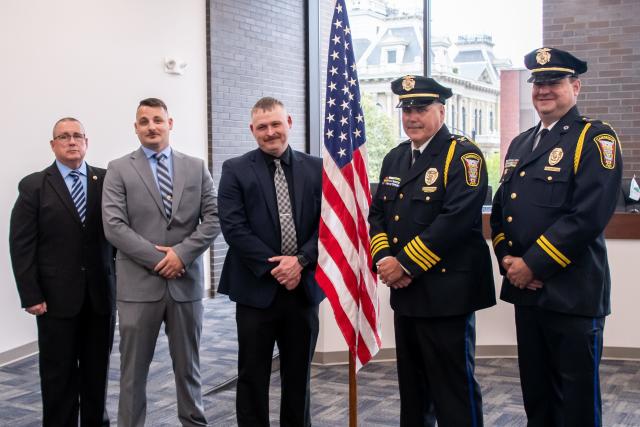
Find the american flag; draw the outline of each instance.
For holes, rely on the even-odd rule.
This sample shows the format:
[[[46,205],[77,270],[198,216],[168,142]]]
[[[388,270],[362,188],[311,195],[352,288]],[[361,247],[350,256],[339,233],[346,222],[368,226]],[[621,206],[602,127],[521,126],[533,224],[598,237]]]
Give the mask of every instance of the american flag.
[[[357,371],[366,364],[378,351],[381,345],[377,288],[377,280],[371,269],[368,216],[371,197],[367,172],[367,159],[364,117],[360,101],[360,95],[350,29],[344,0],[337,0],[331,26],[327,72],[326,105],[324,129],[323,172],[321,218],[319,229],[319,254],[316,278],[330,301],[338,325],[356,362]]]

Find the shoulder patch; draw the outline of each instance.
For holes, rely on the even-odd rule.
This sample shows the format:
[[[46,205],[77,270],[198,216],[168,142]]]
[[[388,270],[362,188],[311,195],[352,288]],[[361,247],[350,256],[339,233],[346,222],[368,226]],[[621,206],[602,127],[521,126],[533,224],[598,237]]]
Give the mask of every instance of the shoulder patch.
[[[482,158],[479,154],[475,153],[468,153],[461,156],[461,160],[464,166],[465,170],[465,176],[466,182],[468,186],[475,187],[479,185],[480,179],[480,173],[482,166]]]
[[[617,141],[614,135],[608,134],[601,134],[593,138],[599,150],[600,154],[600,158],[602,166],[607,169],[615,169],[616,153],[616,145]]]

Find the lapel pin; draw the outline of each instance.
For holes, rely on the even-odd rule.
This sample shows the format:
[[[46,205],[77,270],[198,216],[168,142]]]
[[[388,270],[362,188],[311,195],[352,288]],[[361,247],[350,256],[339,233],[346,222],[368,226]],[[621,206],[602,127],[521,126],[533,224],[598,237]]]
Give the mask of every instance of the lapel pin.
[[[98,179],[96,175],[93,175],[92,178],[95,182],[97,179]]]

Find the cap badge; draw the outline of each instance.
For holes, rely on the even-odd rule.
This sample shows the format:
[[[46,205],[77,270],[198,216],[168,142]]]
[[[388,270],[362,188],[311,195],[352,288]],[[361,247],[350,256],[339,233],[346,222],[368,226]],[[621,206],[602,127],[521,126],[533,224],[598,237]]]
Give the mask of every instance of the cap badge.
[[[439,171],[435,168],[431,168],[426,171],[425,176],[425,184],[428,186],[432,185],[437,179],[439,175]]]
[[[538,64],[543,65],[547,64],[551,59],[550,49],[548,48],[541,48],[536,51],[536,60]]]
[[[554,166],[560,162],[560,161],[563,157],[563,151],[562,149],[558,147],[553,149],[550,154],[548,160],[549,165]]]
[[[409,91],[413,90],[415,86],[415,81],[414,76],[408,75],[403,78],[402,85],[403,89],[408,92]]]

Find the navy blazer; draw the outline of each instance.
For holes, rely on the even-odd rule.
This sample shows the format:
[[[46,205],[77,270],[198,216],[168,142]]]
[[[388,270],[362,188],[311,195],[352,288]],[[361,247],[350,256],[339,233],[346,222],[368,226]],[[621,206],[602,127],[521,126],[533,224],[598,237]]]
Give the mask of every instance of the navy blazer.
[[[411,167],[411,146],[409,141],[400,144],[389,152],[383,160],[378,188],[373,198],[369,216],[372,258],[374,265],[386,256],[394,256],[413,276],[412,282],[407,288],[390,290],[390,306],[399,315],[419,317],[437,317],[461,315],[496,305],[490,253],[482,233],[482,206],[487,190],[487,174],[483,156],[479,148],[464,137],[452,135],[444,124]]]
[[[534,306],[547,310],[582,316],[604,316],[610,313],[610,276],[604,234],[604,230],[614,212],[619,190],[623,167],[620,147],[615,132],[608,124],[581,116],[574,105],[532,152],[534,136],[539,126],[525,131],[513,140],[506,154],[501,184],[494,198],[491,219],[494,250],[499,263],[507,255],[522,257],[537,279],[543,280],[544,288],[534,291],[516,288],[504,277],[500,298],[515,305]]]
[[[222,233],[229,246],[221,276],[219,292],[228,295],[232,301],[257,308],[266,308],[271,304],[280,285],[269,273],[278,264],[267,262],[269,258],[281,255],[281,239],[274,184],[263,156],[258,148],[238,157],[223,162],[218,196],[219,210]],[[318,254],[318,230],[320,215],[322,176],[322,159],[291,150],[291,163],[295,220],[298,249],[310,262],[303,270],[300,284],[310,305],[318,305],[325,296],[314,278]]]

